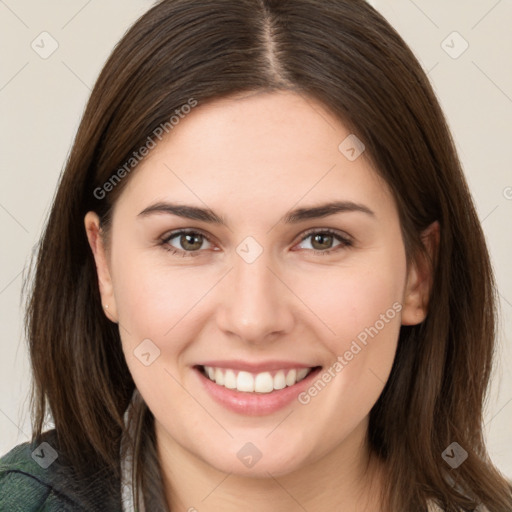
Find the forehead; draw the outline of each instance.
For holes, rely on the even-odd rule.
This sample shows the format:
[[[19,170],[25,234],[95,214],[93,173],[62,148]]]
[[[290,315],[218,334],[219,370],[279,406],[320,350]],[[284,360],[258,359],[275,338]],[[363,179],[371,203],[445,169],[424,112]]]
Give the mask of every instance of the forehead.
[[[219,210],[262,217],[263,213],[287,210],[300,203],[309,204],[334,200],[371,201],[377,208],[394,208],[390,192],[385,182],[378,176],[364,152],[357,158],[353,158],[362,148],[346,126],[319,103],[311,98],[291,92],[266,92],[240,95],[211,102],[192,109],[150,153],[135,170],[119,199],[117,208],[133,207],[142,210],[148,202],[173,198],[191,204],[202,204]]]

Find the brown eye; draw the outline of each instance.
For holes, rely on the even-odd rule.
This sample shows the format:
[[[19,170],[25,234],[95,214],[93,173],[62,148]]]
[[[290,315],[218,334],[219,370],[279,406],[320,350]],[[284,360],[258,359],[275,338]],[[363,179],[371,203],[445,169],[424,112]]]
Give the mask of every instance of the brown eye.
[[[161,242],[165,249],[175,253],[181,253],[183,256],[188,255],[194,255],[200,251],[205,241],[209,242],[206,236],[196,231],[185,231],[181,230],[170,234],[170,235],[165,238]]]
[[[351,239],[335,231],[329,230],[316,230],[305,234],[301,241],[301,244],[310,239],[311,250],[318,253],[329,253],[345,247],[348,247],[352,245]],[[337,239],[338,243],[337,245],[333,245]]]
[[[329,234],[317,233],[312,236],[312,244],[313,248],[317,250],[330,249],[333,243],[333,236]]]
[[[191,251],[200,249],[203,241],[203,236],[199,234],[191,234],[187,233],[185,234],[181,234],[178,239],[180,244],[183,249],[187,250],[191,250]]]

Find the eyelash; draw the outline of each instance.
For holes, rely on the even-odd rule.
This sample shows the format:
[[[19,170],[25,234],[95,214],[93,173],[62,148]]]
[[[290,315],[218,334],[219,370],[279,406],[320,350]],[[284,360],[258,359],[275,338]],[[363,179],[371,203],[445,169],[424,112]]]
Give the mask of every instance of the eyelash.
[[[316,255],[323,255],[330,254],[340,249],[353,246],[353,242],[347,237],[342,235],[340,232],[328,228],[326,229],[313,229],[306,232],[299,241],[300,244],[312,235],[321,234],[327,234],[331,235],[341,242],[341,244],[333,248],[325,250],[306,249]],[[183,257],[196,256],[200,255],[201,250],[195,251],[186,251],[177,249],[169,245],[170,240],[184,234],[198,234],[211,243],[211,242],[207,236],[199,230],[183,229],[171,233],[160,241],[162,248],[173,255],[180,255]]]

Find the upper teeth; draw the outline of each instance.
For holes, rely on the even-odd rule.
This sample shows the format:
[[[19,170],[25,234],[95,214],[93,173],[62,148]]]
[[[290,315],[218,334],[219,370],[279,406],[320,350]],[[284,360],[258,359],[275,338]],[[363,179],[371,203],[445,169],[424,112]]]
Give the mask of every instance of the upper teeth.
[[[287,386],[291,386],[302,380],[308,375],[312,368],[306,368],[286,370],[278,370],[273,377],[270,372],[265,372],[254,374],[244,371],[237,371],[230,369],[215,368],[208,366],[204,366],[205,372],[209,379],[224,387],[244,392],[252,392],[267,393],[285,388]]]

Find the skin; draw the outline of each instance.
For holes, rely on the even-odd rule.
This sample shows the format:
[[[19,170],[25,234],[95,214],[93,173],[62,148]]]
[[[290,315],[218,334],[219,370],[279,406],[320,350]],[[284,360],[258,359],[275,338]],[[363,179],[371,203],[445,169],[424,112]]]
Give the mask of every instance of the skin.
[[[369,413],[382,391],[393,364],[400,325],[413,325],[425,320],[431,275],[425,262],[407,263],[396,204],[386,183],[377,175],[365,153],[351,162],[337,148],[351,132],[316,101],[288,91],[231,97],[195,107],[134,171],[115,205],[109,248],[101,235],[96,214],[88,211],[84,225],[96,262],[101,296],[108,318],[119,324],[124,354],[135,383],[155,417],[157,443],[168,503],[172,510],[225,511],[245,510],[264,511],[380,511],[379,496],[385,473],[380,464],[369,457],[366,439]],[[273,414],[249,417],[229,411],[212,400],[203,389],[193,365],[206,360],[291,360],[328,368],[349,349],[351,342],[397,303],[403,308],[306,406],[297,401]],[[289,225],[279,220],[290,210],[337,200],[363,204],[375,214],[351,211]],[[159,200],[210,208],[228,222],[227,227],[161,213],[140,217],[138,213]],[[172,255],[159,243],[168,233],[181,228],[195,228],[208,237],[196,242],[195,256]],[[336,237],[315,245],[314,236],[302,240],[307,229],[336,229],[354,243],[345,247]],[[142,365],[133,350],[148,337],[160,349],[160,356],[149,366]],[[248,235],[254,238],[264,251],[250,264],[235,251]],[[236,454],[249,440],[263,454],[251,469],[242,464]],[[179,235],[167,244],[185,251]],[[338,249],[328,254],[313,254],[314,250]]]

